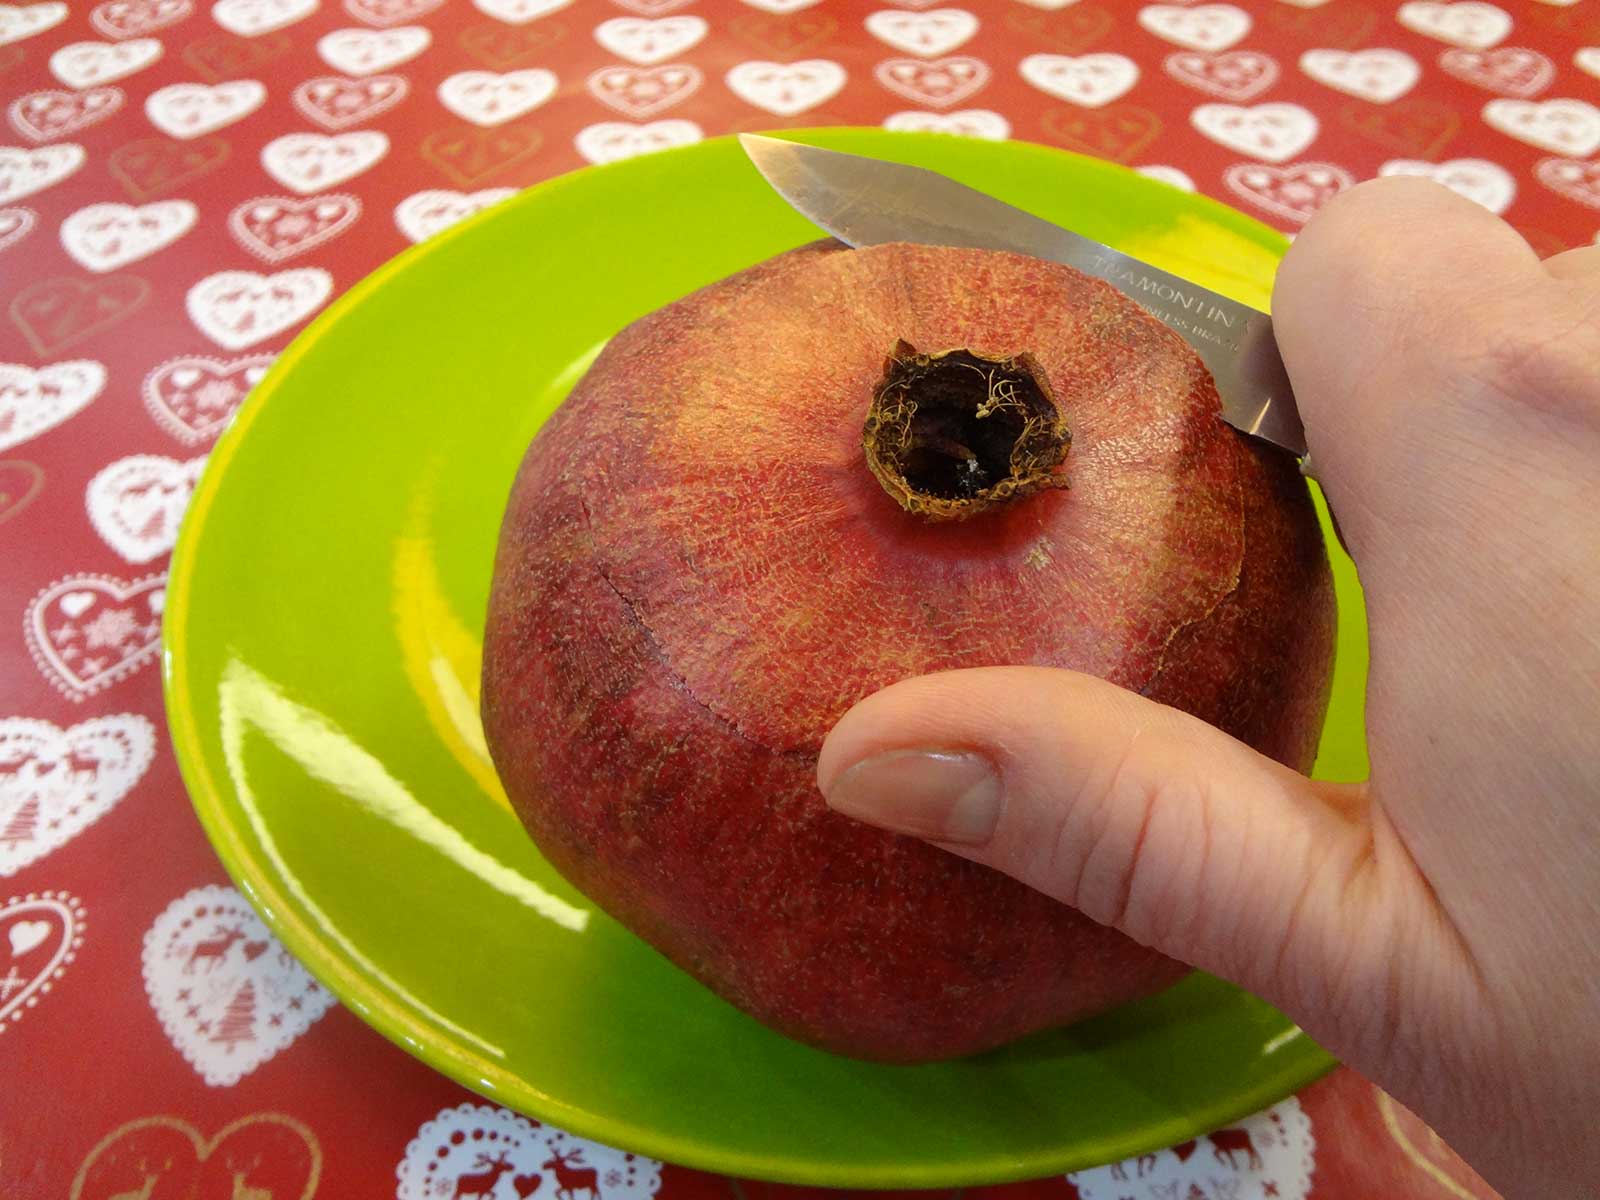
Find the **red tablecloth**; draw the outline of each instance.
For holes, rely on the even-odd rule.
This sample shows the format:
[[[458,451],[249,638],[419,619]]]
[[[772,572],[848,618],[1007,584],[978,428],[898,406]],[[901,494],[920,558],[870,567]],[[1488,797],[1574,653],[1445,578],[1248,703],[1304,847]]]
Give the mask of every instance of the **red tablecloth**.
[[[1590,242],[1600,224],[1600,18],[1595,0],[1520,3],[1261,0],[1190,4],[783,0],[108,0],[0,6],[0,303],[0,926],[0,1197],[77,1198],[541,1197],[553,1200],[561,1181],[539,1167],[568,1136],[493,1107],[434,1073],[339,1009],[274,942],[232,889],[191,814],[166,741],[156,662],[164,570],[180,514],[209,447],[265,364],[330,297],[400,250],[515,189],[571,169],[741,129],[865,123],[1039,141],[1107,157],[1217,197],[1288,231],[1353,180],[1396,171],[1432,175],[1508,218],[1542,254]],[[1118,1200],[1489,1196],[1432,1134],[1361,1078],[1344,1070],[1234,1129],[1121,1166],[985,1192]],[[642,1162],[578,1141],[604,1200],[772,1197],[797,1190]],[[161,960],[180,952],[243,981],[214,1012],[170,986]],[[192,925],[221,911],[243,936],[206,941]],[[503,1167],[473,1170],[477,1144],[504,1147]],[[257,976],[270,979],[277,1004],[255,1003]]]

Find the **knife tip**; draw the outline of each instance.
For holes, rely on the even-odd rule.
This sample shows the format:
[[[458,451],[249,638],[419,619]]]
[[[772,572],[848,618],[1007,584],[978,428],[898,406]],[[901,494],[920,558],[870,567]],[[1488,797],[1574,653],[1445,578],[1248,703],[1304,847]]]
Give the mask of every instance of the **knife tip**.
[[[783,140],[765,135],[752,133],[739,133],[737,137],[741,145],[749,154],[753,155],[763,149],[785,144]]]

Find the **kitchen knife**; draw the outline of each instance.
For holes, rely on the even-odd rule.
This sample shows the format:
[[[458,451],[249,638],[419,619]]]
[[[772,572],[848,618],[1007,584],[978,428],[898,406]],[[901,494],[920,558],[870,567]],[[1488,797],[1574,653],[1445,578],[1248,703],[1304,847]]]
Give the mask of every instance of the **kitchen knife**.
[[[1267,314],[1152,266],[927,169],[746,133],[740,142],[762,176],[796,211],[851,247],[897,242],[1010,251],[1065,264],[1110,283],[1185,338],[1210,370],[1221,398],[1223,419],[1236,428],[1294,453],[1308,472],[1304,430]]]

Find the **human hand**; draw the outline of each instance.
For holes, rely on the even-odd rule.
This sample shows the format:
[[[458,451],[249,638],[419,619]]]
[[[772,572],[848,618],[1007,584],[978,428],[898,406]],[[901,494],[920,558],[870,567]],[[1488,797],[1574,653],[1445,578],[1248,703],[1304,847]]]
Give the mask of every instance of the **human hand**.
[[[1313,783],[1202,722],[1085,675],[1039,668],[984,668],[909,679],[863,700],[841,719],[821,749],[818,782],[833,807],[999,869],[1176,958],[1240,984],[1275,1004],[1327,1048],[1415,1110],[1499,1189],[1525,1196],[1586,1195],[1600,1176],[1600,663],[1600,246],[1539,260],[1515,231],[1485,210],[1424,179],[1384,179],[1358,186],[1329,204],[1298,237],[1278,272],[1273,316],[1322,483],[1362,580],[1371,635],[1367,715],[1370,779],[1362,786]],[[998,781],[988,805],[968,785],[984,774]]]

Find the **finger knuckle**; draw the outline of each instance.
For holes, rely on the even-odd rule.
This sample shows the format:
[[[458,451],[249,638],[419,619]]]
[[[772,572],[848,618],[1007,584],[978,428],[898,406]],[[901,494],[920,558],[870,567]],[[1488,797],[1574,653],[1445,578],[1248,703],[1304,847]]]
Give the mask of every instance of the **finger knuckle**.
[[[1595,369],[1600,360],[1600,293],[1591,299],[1558,307],[1546,303],[1538,314],[1511,316],[1486,331],[1472,361],[1471,373],[1478,384],[1503,402],[1558,418],[1581,419],[1590,426],[1600,421],[1600,374]]]
[[[1164,945],[1182,937],[1181,925],[1195,910],[1182,899],[1204,872],[1209,840],[1204,793],[1189,778],[1152,772],[1136,751],[1136,738],[1107,769],[1088,781],[1074,804],[1066,805],[1050,846],[1052,875],[1068,881],[1069,902],[1092,919],[1118,929],[1144,944]]]

